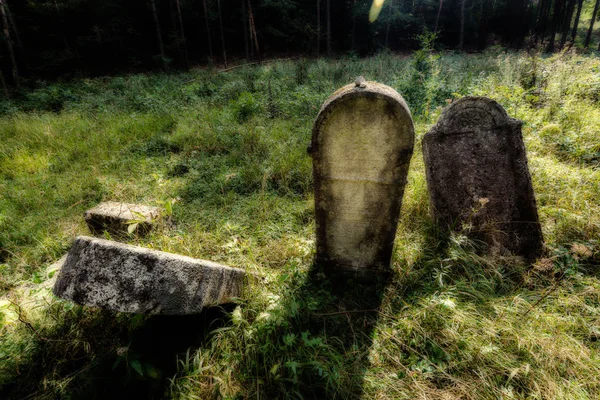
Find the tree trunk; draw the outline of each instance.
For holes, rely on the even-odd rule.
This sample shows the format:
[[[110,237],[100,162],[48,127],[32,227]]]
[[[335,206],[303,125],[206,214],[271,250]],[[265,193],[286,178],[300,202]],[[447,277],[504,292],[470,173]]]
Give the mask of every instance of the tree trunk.
[[[19,87],[19,79],[18,68],[12,42],[7,15],[5,9],[5,0],[0,0],[0,15],[1,15],[3,31],[7,46],[12,67],[12,75],[14,83],[17,88]]]
[[[528,22],[530,11],[533,1],[531,0],[525,0],[525,5],[521,11],[523,18],[520,24],[520,28],[518,31],[518,36],[516,40],[516,48],[519,49],[521,48],[529,31],[529,26]]]
[[[227,60],[226,50],[224,34],[222,18],[222,13],[220,3],[221,0],[217,0],[219,19],[220,28],[222,49],[224,64],[225,68],[227,68],[228,67]]]
[[[257,35],[253,13],[251,3],[251,2],[252,1],[248,0],[249,16],[250,27],[251,37],[251,41],[253,44],[260,64],[262,62]]]
[[[241,0],[242,4],[242,17],[244,34],[245,52],[246,56],[246,60],[249,61],[250,59],[250,48],[248,36],[248,23],[247,19],[249,18],[247,14],[246,7],[246,0]]]
[[[176,2],[177,11],[179,22],[180,31],[184,57],[184,63],[186,71],[189,70],[189,63],[187,50],[186,39],[184,31],[184,28],[182,16],[180,4],[180,0],[175,0]]]
[[[23,46],[20,37],[19,32],[16,25],[9,7],[7,0],[4,0],[4,7],[8,18],[9,24],[12,28],[17,46],[21,52],[23,50]]]
[[[330,1],[332,0],[326,0],[326,4],[327,30],[327,56],[331,56],[332,51],[331,44],[331,22]]]
[[[434,30],[434,34],[438,32],[438,30],[439,22],[443,4],[443,0],[439,0],[439,6],[437,14],[436,19]],[[484,1],[485,3],[485,0]]]
[[[6,83],[3,72],[2,71],[0,67],[0,84],[2,87],[3,92],[6,98],[8,98],[10,97],[7,85],[6,84]]]
[[[67,37],[64,30],[64,25],[61,16],[59,8],[56,0],[53,0],[53,4],[56,12],[56,19],[57,31],[60,31],[62,35],[65,46],[67,52],[70,52],[71,50]]]
[[[583,4],[583,0],[579,0],[578,5],[577,11],[575,19],[573,23],[572,37],[571,38],[571,39],[574,44],[577,35],[577,31],[579,23],[582,8]]]
[[[165,71],[167,68],[167,64],[162,37],[159,20],[155,2],[155,0],[149,0],[150,2],[152,12],[154,21],[157,38],[157,42],[161,59],[162,66]]]
[[[211,63],[214,58],[213,52],[212,45],[210,30],[210,26],[208,17],[207,6],[207,0],[203,0],[203,5],[205,17],[205,24],[207,35],[207,39],[209,51],[209,56]]]
[[[176,13],[174,2],[176,0],[168,0],[169,4],[169,12],[171,20],[172,31],[175,39],[175,43],[177,48],[177,53],[181,59],[179,60],[184,60],[184,56],[182,46],[181,47],[182,41],[180,37],[177,20]]]
[[[388,18],[386,30],[385,43],[385,47],[389,49],[389,35],[391,22],[393,10],[393,0],[389,0],[388,14]]]
[[[545,3],[549,0],[540,0],[538,3],[538,14],[536,19],[536,23],[534,39],[534,45],[538,45],[539,37],[541,32],[541,28],[543,15],[543,11],[545,7]]]
[[[543,43],[546,36],[547,29],[550,16],[550,11],[552,7],[552,0],[547,0],[544,2],[543,15],[542,13],[541,34],[541,42]]]
[[[553,52],[555,44],[555,39],[559,24],[563,13],[564,5],[564,0],[555,0],[551,31],[550,34],[550,40],[547,48],[547,52]]]
[[[465,1],[467,0],[461,0],[460,4],[460,32],[458,49],[462,51],[464,43],[464,21]]]
[[[479,42],[478,46],[479,50],[484,50],[487,45],[487,41],[489,30],[489,19],[491,7],[491,0],[483,0],[482,4],[481,17],[479,29],[479,39],[478,37]]]
[[[600,2],[600,0],[596,0],[590,25],[586,38],[584,46],[586,49],[590,46],[589,45],[593,31],[593,27],[595,22]]]
[[[356,0],[353,1],[352,16],[352,34],[351,32],[352,37],[352,41],[351,48],[353,52],[355,48],[355,40],[356,20]],[[386,48],[387,46],[387,32],[386,34]]]
[[[567,39],[567,36],[570,30],[571,22],[573,15],[576,0],[568,0],[567,8],[564,21],[563,19],[562,33],[560,45],[560,49],[563,49]]]
[[[320,55],[320,51],[321,33],[321,21],[320,4],[321,0],[317,0],[317,43],[316,47],[317,57]]]

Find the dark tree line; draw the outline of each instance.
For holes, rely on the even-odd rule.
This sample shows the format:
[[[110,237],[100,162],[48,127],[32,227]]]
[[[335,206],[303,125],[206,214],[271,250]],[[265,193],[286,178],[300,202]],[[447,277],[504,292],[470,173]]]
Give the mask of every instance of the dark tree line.
[[[373,0],[34,0],[0,0],[0,21],[2,36],[0,47],[0,83],[6,93],[6,86],[19,86],[21,76],[40,78],[68,75],[102,75],[128,70],[187,68],[192,64],[218,63],[227,66],[231,60],[245,59],[259,61],[264,57],[276,57],[284,55],[301,55],[327,56],[352,52],[362,56],[387,48],[397,52],[419,47],[417,36],[426,32],[435,33],[437,46],[462,50],[482,50],[494,44],[518,48],[533,46],[550,52],[571,46],[577,40],[585,47],[590,47],[594,23],[598,16],[599,0],[386,0],[376,21],[369,23],[368,16]],[[592,13],[592,19],[587,27],[582,24],[582,16]]]

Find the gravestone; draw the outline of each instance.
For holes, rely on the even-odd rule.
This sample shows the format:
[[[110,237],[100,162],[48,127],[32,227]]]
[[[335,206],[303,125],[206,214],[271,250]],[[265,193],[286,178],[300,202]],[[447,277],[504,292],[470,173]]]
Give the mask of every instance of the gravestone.
[[[309,151],[313,158],[313,169],[316,223],[316,262],[330,271],[346,272],[368,278],[377,272],[388,273],[408,169],[413,150],[414,132],[411,114],[403,98],[393,88],[374,82],[366,82],[360,76],[354,84],[348,85],[335,92],[323,105],[315,121]]]
[[[227,303],[232,299],[240,296],[245,276],[244,270],[229,267],[211,262],[91,237],[77,237],[61,269],[54,288],[55,295],[82,305],[94,306],[121,312],[173,315],[193,314],[201,312],[204,306]]]
[[[438,224],[456,231],[464,229],[472,238],[486,243],[490,254],[504,254],[511,253],[533,260],[541,254],[543,241],[530,174],[528,170],[526,153],[521,130],[522,122],[509,117],[503,108],[496,101],[481,97],[464,97],[453,103],[445,109],[439,121],[423,138],[423,149],[430,200],[433,214]]]
[[[85,220],[91,232],[96,235],[100,235],[106,231],[113,235],[120,236],[127,234],[128,228],[135,224],[135,232],[139,234],[145,234],[149,232],[157,221],[161,216],[160,208],[156,207],[134,204],[115,202],[103,202],[84,213]]]

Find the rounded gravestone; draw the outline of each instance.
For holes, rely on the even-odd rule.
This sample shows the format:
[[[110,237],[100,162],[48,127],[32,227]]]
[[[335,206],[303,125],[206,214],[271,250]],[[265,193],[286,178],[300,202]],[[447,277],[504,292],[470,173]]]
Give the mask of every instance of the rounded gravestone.
[[[445,109],[439,121],[423,138],[423,150],[432,211],[438,224],[453,230],[464,230],[471,238],[485,242],[491,253],[512,253],[532,260],[541,254],[543,243],[534,194],[527,163],[526,153],[521,131],[522,122],[509,117],[501,105],[490,99],[482,97],[467,97],[457,100]]]
[[[348,85],[335,92],[323,105],[314,124],[310,149],[313,159],[313,170],[315,197],[317,262],[329,270],[357,273],[366,277],[375,272],[385,272],[389,269],[404,189],[414,142],[414,132],[413,123],[409,109],[402,97],[390,87],[358,78],[355,84]]]

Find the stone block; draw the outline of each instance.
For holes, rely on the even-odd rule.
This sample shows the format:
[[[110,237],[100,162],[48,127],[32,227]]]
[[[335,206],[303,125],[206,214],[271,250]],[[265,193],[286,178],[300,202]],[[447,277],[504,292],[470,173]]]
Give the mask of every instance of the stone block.
[[[200,313],[205,306],[227,303],[240,295],[245,278],[245,271],[211,262],[91,237],[77,237],[71,248],[57,279],[54,290],[56,296],[73,301],[78,304],[99,307],[121,312],[174,315],[192,314]]]
[[[161,217],[161,211],[158,207],[154,207],[142,205],[113,202],[103,202],[84,213],[84,217],[91,232],[96,235],[101,235],[105,230],[113,235],[120,236],[127,235],[129,227],[133,224],[137,224],[135,232],[139,234],[145,234],[149,232],[155,223]]]

